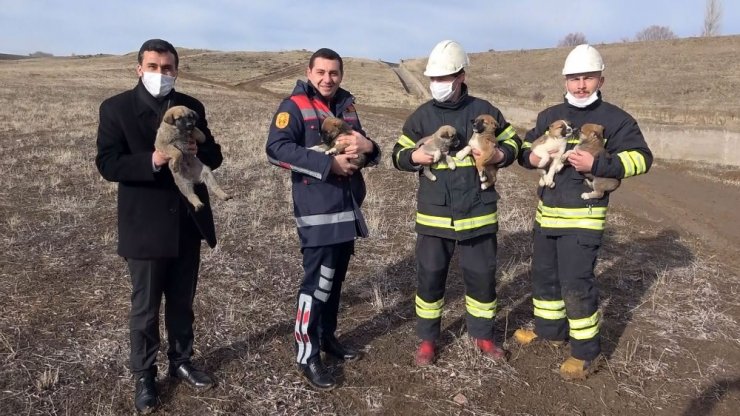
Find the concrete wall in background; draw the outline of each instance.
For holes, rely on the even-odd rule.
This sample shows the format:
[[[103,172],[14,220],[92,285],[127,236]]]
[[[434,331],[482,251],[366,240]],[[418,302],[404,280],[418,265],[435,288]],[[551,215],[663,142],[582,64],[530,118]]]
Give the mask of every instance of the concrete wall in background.
[[[721,130],[679,128],[670,126],[660,126],[640,123],[640,127],[651,150],[656,158],[696,161],[705,161],[718,164],[740,166],[740,133]],[[500,108],[509,122],[518,127],[526,129],[532,128],[536,122],[537,112],[519,107],[508,106]]]
[[[678,129],[670,127],[659,127],[642,125],[641,128],[648,144],[656,158],[698,161],[706,161],[726,165],[740,166],[740,133],[717,130],[698,130]]]

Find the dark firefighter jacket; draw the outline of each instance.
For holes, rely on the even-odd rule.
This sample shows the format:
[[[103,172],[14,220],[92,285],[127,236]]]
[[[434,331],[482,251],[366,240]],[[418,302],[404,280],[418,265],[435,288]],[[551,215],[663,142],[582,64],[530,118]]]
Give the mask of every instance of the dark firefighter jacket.
[[[472,156],[468,156],[462,161],[456,160],[457,169],[451,170],[443,160],[433,165],[432,170],[438,180],[432,181],[420,173],[422,167],[412,163],[411,156],[417,141],[432,134],[442,125],[452,125],[457,131],[459,143],[449,154],[454,155],[465,146],[473,134],[472,121],[481,114],[490,114],[495,118],[499,126],[495,133],[500,146],[506,156],[498,167],[508,166],[516,159],[521,142],[513,128],[504,118],[501,112],[487,101],[468,95],[467,86],[463,84],[461,97],[454,103],[448,102],[442,103],[432,100],[423,104],[406,120],[400,138],[393,148],[392,161],[396,168],[403,171],[419,171],[419,186],[417,196],[416,233],[461,241],[486,234],[496,233],[498,229],[497,212],[497,202],[499,196],[494,187],[482,190]]]
[[[332,156],[308,148],[320,144],[320,124],[328,116],[341,117],[357,131],[367,137],[361,125],[354,107],[354,98],[348,91],[339,88],[330,104],[309,83],[299,80],[290,97],[283,100],[271,124],[266,145],[266,152],[270,163],[291,170],[293,204],[296,223],[302,248],[331,245],[353,240],[357,237],[367,237],[368,233],[366,224],[360,208],[366,193],[365,183],[360,170],[348,177],[337,176],[330,173]],[[377,164],[380,154],[379,146],[373,142],[374,150],[368,157],[369,165]]]
[[[550,123],[560,119],[567,120],[574,129],[579,129],[584,123],[595,123],[604,126],[605,147],[610,156],[595,159],[591,172],[595,176],[621,179],[646,173],[652,164],[653,156],[636,121],[626,112],[615,106],[602,100],[600,92],[599,99],[584,109],[570,105],[566,102],[550,107],[539,114],[534,128],[527,132],[518,163],[527,168],[536,168],[529,163],[532,142],[546,132]],[[592,235],[600,239],[604,229],[609,199],[608,192],[603,198],[584,200],[580,195],[591,190],[584,182],[584,176],[567,163],[561,172],[555,175],[555,188],[538,187],[539,200],[534,227],[549,235],[566,235],[571,234]],[[569,140],[567,150],[571,149],[579,142],[576,136]]]

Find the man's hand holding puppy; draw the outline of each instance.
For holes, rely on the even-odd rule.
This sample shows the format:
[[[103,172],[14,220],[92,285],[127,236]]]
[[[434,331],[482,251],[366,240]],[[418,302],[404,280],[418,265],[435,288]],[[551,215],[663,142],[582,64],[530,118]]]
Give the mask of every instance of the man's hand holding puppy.
[[[163,152],[155,149],[152,156],[152,162],[155,167],[159,168],[167,163],[172,158]],[[195,155],[197,154],[197,142],[194,140],[190,140],[187,145],[185,151],[190,154]]]
[[[331,168],[331,172],[339,176],[350,176],[360,168],[350,161],[358,158],[360,153],[370,153],[374,150],[372,142],[357,131],[353,131],[351,135],[347,134],[340,136],[337,140],[337,144],[347,145],[342,154],[334,155]]]

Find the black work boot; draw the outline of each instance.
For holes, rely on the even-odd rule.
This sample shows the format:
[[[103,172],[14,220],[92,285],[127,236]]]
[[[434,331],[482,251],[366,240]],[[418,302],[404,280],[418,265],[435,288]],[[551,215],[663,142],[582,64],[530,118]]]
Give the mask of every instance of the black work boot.
[[[354,360],[360,357],[360,353],[340,343],[338,339],[333,335],[322,338],[321,347],[323,351],[339,359],[349,361]]]
[[[156,409],[159,402],[156,387],[154,375],[148,374],[139,377],[136,379],[134,403],[137,411],[143,414],[147,414],[152,412]]]
[[[319,356],[318,355],[308,360],[307,364],[299,364],[299,370],[304,379],[312,386],[317,389],[326,391],[331,390],[336,386],[336,382],[334,378],[323,364]]]

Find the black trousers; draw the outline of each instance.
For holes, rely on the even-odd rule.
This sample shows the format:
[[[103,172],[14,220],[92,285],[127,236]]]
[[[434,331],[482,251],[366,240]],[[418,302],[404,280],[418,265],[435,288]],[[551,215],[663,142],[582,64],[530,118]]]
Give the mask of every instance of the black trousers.
[[[170,367],[176,367],[190,360],[193,352],[193,327],[194,315],[192,307],[197,284],[198,271],[200,262],[200,237],[188,236],[180,240],[179,257],[162,259],[127,259],[132,282],[131,307],[129,323],[131,350],[130,355],[130,370],[137,377],[147,373],[156,375],[156,358],[160,345],[159,318],[161,300],[163,295],[165,299],[165,324],[169,347],[167,353]]]
[[[295,327],[296,363],[305,364],[320,353],[320,344],[322,336],[333,336],[337,328],[337,318],[340,301],[341,287],[346,275],[350,258],[354,251],[354,240],[336,245],[302,248],[304,275],[298,294]]]
[[[594,270],[601,240],[597,237],[582,235],[547,236],[536,230],[533,237],[533,258],[532,262],[533,296],[535,320],[535,333],[544,339],[557,340],[569,340],[572,356],[579,359],[592,360],[600,353],[600,318],[598,312],[598,292],[595,282]]]
[[[417,297],[416,301],[417,323],[417,335],[424,340],[436,340],[440,336],[441,316],[449,266],[456,247],[460,250],[460,261],[466,293],[466,325],[469,333],[473,338],[493,340],[493,327],[496,305],[495,272],[496,274],[497,239],[496,234],[489,234],[467,240],[458,241],[425,235],[418,235],[416,245],[417,279]]]

